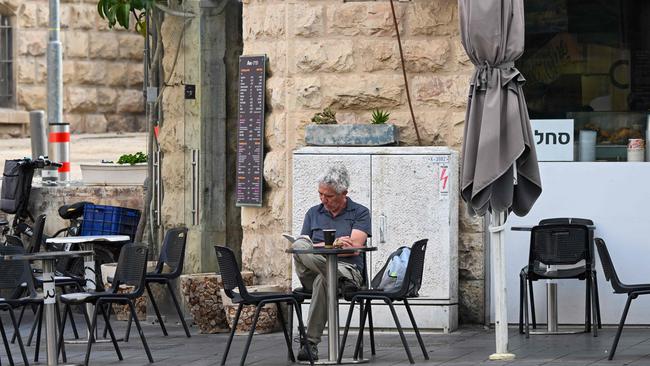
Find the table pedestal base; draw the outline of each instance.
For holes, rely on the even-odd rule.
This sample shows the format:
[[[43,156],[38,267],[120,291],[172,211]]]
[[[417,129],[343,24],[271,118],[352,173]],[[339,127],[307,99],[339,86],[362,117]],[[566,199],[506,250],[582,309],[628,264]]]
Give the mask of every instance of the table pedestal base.
[[[367,363],[371,360],[367,359],[359,359],[347,358],[343,358],[341,362],[341,364],[358,364]],[[338,364],[337,361],[323,360],[316,360],[315,362],[314,360],[314,365],[334,365]],[[303,365],[310,365],[309,361],[299,361],[296,363]]]

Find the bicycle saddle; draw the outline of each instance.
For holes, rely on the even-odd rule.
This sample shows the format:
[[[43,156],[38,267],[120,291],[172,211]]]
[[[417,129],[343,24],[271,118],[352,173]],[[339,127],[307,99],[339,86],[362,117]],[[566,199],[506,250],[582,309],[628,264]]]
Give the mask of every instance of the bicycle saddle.
[[[84,204],[92,204],[91,202],[83,201],[72,204],[68,205],[63,205],[59,207],[58,212],[61,218],[68,220],[76,219],[83,216]]]

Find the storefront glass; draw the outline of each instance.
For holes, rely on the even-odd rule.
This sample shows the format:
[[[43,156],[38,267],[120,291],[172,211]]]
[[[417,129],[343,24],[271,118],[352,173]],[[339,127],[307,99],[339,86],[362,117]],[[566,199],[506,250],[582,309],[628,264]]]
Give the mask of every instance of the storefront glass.
[[[642,0],[526,0],[526,52],[516,64],[528,81],[524,86],[530,115],[538,124],[548,120],[573,120],[574,161],[646,161],[645,152],[632,151],[637,154],[629,155],[628,148],[638,150],[647,137],[650,102],[650,21],[650,1]]]

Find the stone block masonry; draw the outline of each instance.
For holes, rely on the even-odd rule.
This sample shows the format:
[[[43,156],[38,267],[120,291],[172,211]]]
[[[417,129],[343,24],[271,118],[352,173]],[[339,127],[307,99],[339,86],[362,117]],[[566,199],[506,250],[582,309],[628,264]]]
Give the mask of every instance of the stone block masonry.
[[[72,133],[131,132],[146,130],[144,114],[144,99],[142,91],[144,38],[132,30],[126,31],[121,28],[109,29],[106,21],[97,14],[96,1],[80,0],[61,1],[61,37],[63,46],[64,110],[64,121],[71,123]],[[16,94],[15,109],[22,110],[47,109],[46,96],[47,70],[46,54],[48,38],[48,0],[0,0],[0,8],[9,10],[13,18],[15,45],[14,49]]]
[[[391,113],[390,122],[399,127],[400,145],[417,145],[407,101],[389,1],[296,0],[243,0],[243,22],[244,54],[264,54],[268,55],[267,109],[264,208],[242,208],[242,225],[244,234],[242,253],[244,267],[255,272],[259,283],[289,283],[291,274],[291,257],[280,254],[289,245],[279,234],[291,230],[292,150],[305,145],[304,130],[314,113],[328,106],[336,111],[339,123],[369,123],[372,108],[381,108]],[[394,2],[402,39],[411,93],[423,146],[442,145],[460,151],[463,131],[468,84],[473,68],[462,48],[458,26],[457,0],[413,0],[408,2]],[[465,206],[461,204],[460,213],[459,259],[460,317],[465,322],[482,322],[484,311],[483,225],[481,219],[467,217]]]

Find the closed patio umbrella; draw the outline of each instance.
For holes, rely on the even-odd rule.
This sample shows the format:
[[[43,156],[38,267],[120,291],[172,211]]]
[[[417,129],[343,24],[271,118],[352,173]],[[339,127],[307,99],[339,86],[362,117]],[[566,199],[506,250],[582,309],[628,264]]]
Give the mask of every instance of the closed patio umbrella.
[[[489,212],[492,216],[490,229],[491,235],[496,314],[495,325],[497,352],[490,357],[494,359],[512,358],[507,349],[507,330],[504,234],[503,230],[507,215],[511,211],[520,216],[526,215],[541,193],[541,182],[527,108],[522,89],[525,79],[513,64],[524,52],[524,13],[523,0],[459,0],[460,31],[464,48],[475,67],[475,71],[471,81],[465,124],[462,152],[461,196],[466,201],[470,214],[484,215]]]

